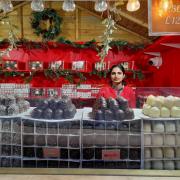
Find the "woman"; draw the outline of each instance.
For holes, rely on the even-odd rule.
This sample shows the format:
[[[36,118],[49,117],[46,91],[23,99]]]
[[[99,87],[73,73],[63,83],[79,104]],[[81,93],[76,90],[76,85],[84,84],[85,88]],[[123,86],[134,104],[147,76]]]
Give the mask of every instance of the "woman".
[[[121,96],[123,97],[129,101],[129,105],[131,108],[135,108],[135,102],[136,104],[135,98],[135,94],[131,87],[125,86],[124,82],[125,74],[125,70],[123,66],[119,64],[120,65],[115,65],[111,68],[109,73],[110,73],[111,82],[110,83],[110,87],[109,85],[105,87],[101,88],[98,94],[98,97],[102,96],[106,98],[106,99],[111,97],[114,98],[118,98],[116,97]]]

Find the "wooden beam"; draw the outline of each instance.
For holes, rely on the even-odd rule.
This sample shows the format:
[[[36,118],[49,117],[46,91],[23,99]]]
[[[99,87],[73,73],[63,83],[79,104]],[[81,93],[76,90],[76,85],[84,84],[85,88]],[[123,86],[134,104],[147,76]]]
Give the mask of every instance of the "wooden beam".
[[[30,3],[30,1],[25,1],[27,2],[22,2],[17,5],[13,7],[13,11],[19,8],[20,7],[21,7]],[[3,11],[1,14],[0,12],[0,16],[4,14]],[[12,12],[7,12],[9,13],[5,13],[8,14]]]
[[[127,19],[135,23],[148,29],[148,24],[144,22],[143,21],[136,18],[128,14],[127,13],[120,10],[118,14]]]
[[[75,19],[76,17],[75,22],[75,40],[78,40],[79,38],[79,12],[78,8],[76,8],[75,13]]]
[[[147,38],[143,36],[141,36],[141,35],[126,28],[118,24],[116,24],[116,27],[127,32],[132,34],[144,40],[149,43],[151,43],[151,41]],[[96,17],[100,19],[103,19],[103,17],[92,11],[79,5],[76,3],[76,7],[80,9],[81,10],[83,10]]]
[[[20,22],[21,34],[21,38],[24,38],[24,31],[23,26],[24,28],[23,17],[23,7],[22,6],[18,9],[21,9],[19,11],[20,15],[19,13]]]

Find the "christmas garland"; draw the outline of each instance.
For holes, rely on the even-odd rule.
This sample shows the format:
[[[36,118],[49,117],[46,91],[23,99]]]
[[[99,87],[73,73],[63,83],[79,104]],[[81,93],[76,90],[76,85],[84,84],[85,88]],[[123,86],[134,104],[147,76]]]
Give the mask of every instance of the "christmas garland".
[[[57,13],[54,9],[52,9],[48,8],[41,12],[33,12],[32,14],[31,25],[34,30],[34,33],[39,36],[42,35],[42,38],[45,40],[52,40],[58,36],[61,30],[60,31],[60,27],[62,20],[62,19]],[[50,25],[48,29],[45,29],[41,28],[41,21],[49,21]]]
[[[94,49],[98,52],[100,51],[103,46],[98,45],[98,44],[95,39],[85,42],[84,44],[80,44],[76,42],[73,42],[62,37],[61,37],[55,42],[57,43],[71,46],[72,47],[81,49],[90,48]],[[133,51],[137,51],[138,49],[142,49],[146,46],[143,44],[133,44],[129,43],[126,41],[117,40],[115,41],[111,41],[109,45],[109,46],[113,48],[117,48],[119,50],[129,49]],[[17,46],[20,47],[22,45],[28,49],[47,49],[48,47],[48,42],[33,42],[26,39],[21,39],[21,40],[16,42]],[[0,48],[1,46],[3,47],[8,45],[9,44],[7,40],[5,39],[1,41],[0,42]]]

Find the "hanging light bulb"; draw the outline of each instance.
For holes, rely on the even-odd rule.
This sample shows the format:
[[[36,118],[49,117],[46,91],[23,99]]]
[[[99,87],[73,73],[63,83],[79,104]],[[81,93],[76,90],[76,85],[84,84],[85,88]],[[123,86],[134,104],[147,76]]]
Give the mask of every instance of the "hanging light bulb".
[[[108,6],[106,0],[97,0],[95,3],[95,7],[94,7],[96,11],[101,12],[105,11],[105,9],[106,11]]]
[[[3,7],[1,7],[5,13],[13,11],[13,4],[12,6],[11,0],[2,0],[1,2],[1,6]]]
[[[169,8],[173,6],[173,1],[171,0],[161,0],[159,6],[162,10],[167,11],[168,9]]]
[[[32,0],[31,5],[31,9],[34,11],[38,12],[42,12],[44,9],[44,7],[43,0]]]
[[[67,12],[71,11],[74,11],[76,6],[74,2],[74,0],[64,0],[62,7],[62,9],[65,11],[69,11]]]
[[[3,10],[3,2],[4,1],[0,0],[0,10]]]
[[[128,2],[126,8],[127,10],[131,12],[136,11],[140,8],[140,4],[139,0],[128,0]]]

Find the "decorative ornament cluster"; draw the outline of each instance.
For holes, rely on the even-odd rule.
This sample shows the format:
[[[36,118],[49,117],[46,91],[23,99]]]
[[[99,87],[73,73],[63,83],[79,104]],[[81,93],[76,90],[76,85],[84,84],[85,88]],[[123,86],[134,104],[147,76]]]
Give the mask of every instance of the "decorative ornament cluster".
[[[110,15],[109,14],[108,18],[104,19],[102,23],[103,24],[104,24],[106,28],[105,29],[103,36],[101,37],[102,39],[102,47],[101,51],[98,55],[100,58],[102,64],[103,62],[105,57],[107,56],[109,49],[111,49],[110,45],[109,45],[112,40],[111,34],[113,33],[114,29],[116,29],[115,25],[115,21],[112,19]]]
[[[62,19],[57,13],[54,9],[48,8],[40,12],[33,12],[32,14],[31,25],[34,30],[34,33],[39,36],[41,35],[43,40],[45,40],[46,41],[55,39],[59,34],[61,31],[60,26],[62,22]],[[49,23],[49,27],[46,29],[41,27],[41,23],[42,21],[46,21],[46,23]]]
[[[10,51],[14,50],[12,49],[18,47],[16,46],[17,38],[14,31],[15,26],[11,24],[11,21],[10,21],[8,16],[3,16],[0,20],[1,23],[7,25],[8,27],[8,31],[9,29],[8,34],[8,39],[9,45],[5,50],[1,51],[0,52],[0,60],[2,56],[9,56]]]

